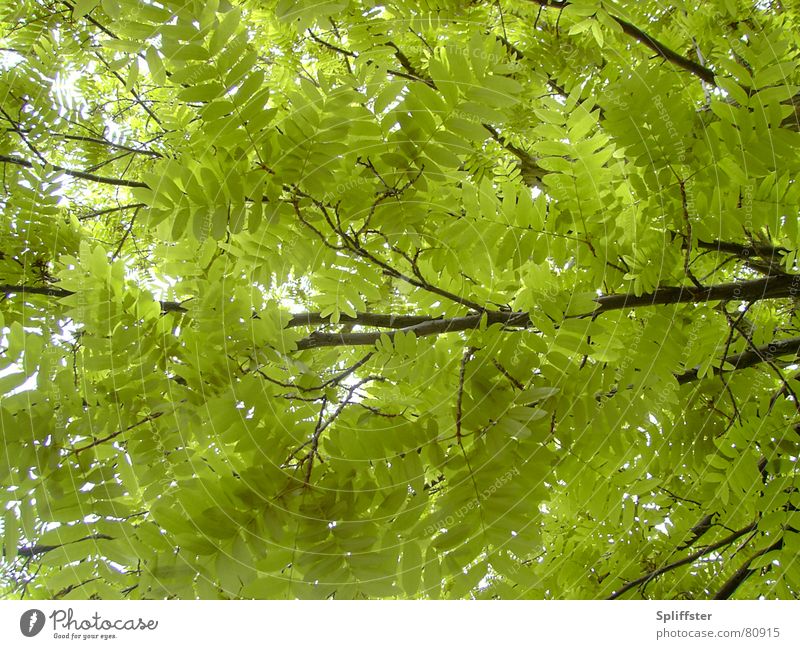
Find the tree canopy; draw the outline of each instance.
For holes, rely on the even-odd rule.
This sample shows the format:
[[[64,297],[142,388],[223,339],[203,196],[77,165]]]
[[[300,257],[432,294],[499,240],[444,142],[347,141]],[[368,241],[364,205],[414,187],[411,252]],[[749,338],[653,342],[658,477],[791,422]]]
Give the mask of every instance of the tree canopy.
[[[508,0],[391,0],[18,0],[0,8],[1,317],[0,398],[0,516],[3,596],[46,598],[797,598],[800,588],[798,319],[800,7],[796,1]]]

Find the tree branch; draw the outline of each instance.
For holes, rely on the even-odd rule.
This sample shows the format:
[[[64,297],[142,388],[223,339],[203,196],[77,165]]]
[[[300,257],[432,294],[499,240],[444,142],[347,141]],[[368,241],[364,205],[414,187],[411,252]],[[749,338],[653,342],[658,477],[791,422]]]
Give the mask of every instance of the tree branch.
[[[31,558],[32,557],[49,552],[63,546],[89,540],[113,540],[113,537],[100,533],[96,533],[76,540],[61,544],[53,545],[39,545],[25,546],[18,548],[17,553],[18,556]]]
[[[156,419],[164,414],[163,412],[156,412],[127,427],[114,432],[104,437],[97,439],[90,443],[80,447],[72,449],[71,453],[75,455],[79,454],[81,452],[97,446],[113,439],[141,425]]]
[[[611,17],[622,29],[625,34],[634,38],[641,43],[666,60],[691,73],[710,85],[715,85],[715,73],[710,69],[698,63],[679,54],[637,27],[626,21],[612,14]]]
[[[733,300],[750,302],[765,299],[790,297],[800,292],[800,275],[780,275],[751,280],[721,284],[705,287],[688,286],[680,287],[661,287],[652,292],[638,296],[631,294],[613,294],[594,298],[598,305],[595,310],[579,317],[593,316],[613,310],[660,305]],[[487,326],[498,323],[509,326],[526,328],[532,326],[529,313],[514,311],[487,311],[466,316],[449,319],[438,319],[421,321],[409,320],[409,325],[385,334],[392,338],[397,331],[412,332],[418,337],[475,329],[480,325],[481,319],[485,314]],[[381,337],[381,332],[326,333],[317,331],[298,342],[298,349],[347,345],[351,346],[372,345]],[[376,315],[369,316],[381,324],[374,326],[384,326],[392,316]],[[300,314],[303,319],[311,319],[318,314]],[[361,315],[347,321],[359,324]]]
[[[146,204],[142,203],[131,204],[108,208],[97,210],[84,215],[79,216],[77,220],[81,221],[116,212],[146,207]]]
[[[646,306],[688,303],[695,303],[734,300],[741,301],[756,301],[764,299],[790,297],[800,294],[800,275],[779,275],[750,280],[713,285],[708,287],[685,286],[681,287],[661,287],[652,292],[638,296],[630,294],[614,294],[595,298],[598,306],[589,316],[613,310]]]
[[[323,46],[333,51],[348,57],[356,58],[358,56],[355,52],[341,48],[320,38],[309,28],[307,31],[309,35],[314,41]]]
[[[426,75],[416,70],[411,62],[402,50],[392,41],[387,41],[385,45],[392,47],[395,52],[395,57],[400,64],[410,77],[416,80],[421,81],[434,89],[438,90],[433,80]]]
[[[85,172],[65,168],[58,165],[50,165],[55,170],[61,172],[69,176],[93,182],[116,186],[135,187],[148,188],[147,184],[142,182],[130,180],[100,176]],[[0,154],[0,163],[14,164],[28,168],[32,168],[35,166],[30,161],[14,156]]]
[[[481,123],[489,135],[505,149],[518,158],[521,173],[526,183],[530,185],[540,185],[542,176],[547,172],[538,165],[534,156],[506,141],[500,134],[496,128],[487,123]],[[427,75],[416,69],[410,60],[400,48],[392,40],[385,43],[394,50],[396,58],[405,72],[391,71],[388,73],[414,81],[424,83],[433,89],[439,91],[434,81]],[[309,30],[312,37],[315,41],[330,49],[352,57],[358,56],[353,52],[344,50],[325,42],[318,38]],[[505,43],[510,47],[514,47],[505,38]]]
[[[763,362],[770,362],[781,356],[800,355],[800,337],[774,341],[751,350],[725,357],[723,359],[721,368],[714,368],[714,374],[719,376],[723,372],[748,368]],[[694,368],[676,376],[679,384],[684,384],[698,379],[698,369]],[[731,365],[733,369],[725,367]]]
[[[163,158],[162,154],[148,149],[139,149],[97,138],[86,136],[49,132],[50,137],[59,137],[70,140],[92,143],[111,148],[117,149],[131,153],[144,155],[156,158]]]
[[[627,583],[618,590],[613,592],[607,599],[612,600],[617,599],[626,592],[659,576],[665,573],[680,567],[691,563],[714,551],[729,545],[736,541],[739,538],[756,529],[757,522],[753,522],[747,526],[737,531],[715,543],[704,547],[684,558],[663,566]]]
[[[61,298],[67,297],[76,294],[72,291],[52,286],[34,286],[20,285],[0,284],[0,293],[9,296],[17,294],[30,295],[40,295]],[[166,301],[159,301],[163,313],[176,312],[183,313],[188,311],[180,302]]]
[[[728,600],[735,592],[756,570],[749,567],[752,562],[757,558],[766,554],[774,550],[781,549],[783,545],[783,537],[771,545],[757,552],[747,559],[733,574],[714,595],[712,599],[719,600]]]
[[[755,243],[749,244],[716,240],[708,241],[697,240],[695,243],[698,248],[733,254],[743,259],[748,259],[756,256],[766,260],[781,259],[785,253],[789,252],[788,249],[781,247]]]
[[[340,313],[339,324],[355,324],[363,326],[390,328],[399,328],[408,327],[434,320],[441,319],[441,316],[419,315],[421,316],[405,315],[358,313],[355,317]],[[331,325],[330,316],[323,316],[319,313],[294,313],[285,328],[290,328],[303,326]]]
[[[315,331],[297,342],[297,350],[304,350],[322,347],[374,345],[383,334],[392,339],[399,332],[410,332],[420,337],[478,329],[484,317],[486,326],[497,324],[509,327],[530,328],[532,324],[529,313],[518,311],[487,311],[449,319],[431,315],[404,315],[359,313],[354,316],[340,315],[340,323],[391,329],[387,332],[352,332],[342,333]],[[619,309],[683,303],[733,300],[753,302],[763,299],[792,297],[800,291],[800,275],[780,275],[701,288],[696,286],[658,288],[654,292],[637,296],[630,294],[612,294],[595,298],[597,308],[581,318]],[[754,349],[723,358],[723,367],[729,365],[736,369],[741,369],[782,356],[800,354],[800,337],[772,342]],[[0,293],[7,295],[20,294],[42,295],[61,298],[73,295],[72,291],[52,286],[33,286],[0,284]],[[293,314],[285,328],[330,324],[330,316],[323,317],[318,311]],[[180,302],[160,301],[162,312],[187,312]],[[675,376],[679,383],[684,384],[698,379],[696,367]]]
[[[482,317],[486,317],[487,325],[499,323],[510,326],[526,327],[530,325],[530,320],[527,313],[517,312],[488,312],[484,313],[448,319],[427,320],[420,323],[387,332],[370,332],[328,333],[316,331],[296,343],[299,350],[321,347],[342,346],[357,346],[372,345],[379,340],[382,335],[386,335],[392,340],[397,333],[414,333],[416,337],[423,337],[432,335],[476,329],[480,326]]]
[[[708,84],[715,85],[715,73],[710,69],[679,54],[634,25],[614,15],[608,14],[620,27],[625,34],[637,40],[665,60],[691,73]],[[553,0],[531,0],[544,7],[565,8],[572,3],[567,0],[557,1]]]
[[[293,452],[289,459],[297,454],[298,451],[310,444],[311,448],[308,454],[301,464],[307,461],[305,476],[305,484],[309,485],[313,468],[314,457],[319,455],[318,448],[320,439],[322,434],[341,414],[346,406],[350,404],[353,397],[358,389],[369,382],[376,381],[386,381],[384,377],[377,375],[370,375],[360,380],[349,388],[346,396],[338,405],[336,409],[327,420],[323,420],[323,416],[327,405],[327,396],[323,398],[318,420],[313,434],[310,440],[305,443]]]
[[[443,297],[477,312],[487,311],[485,307],[473,301],[450,292],[432,284],[423,277],[414,261],[403,255],[411,265],[414,277],[407,275],[381,259],[363,246],[360,241],[357,233],[348,234],[340,225],[335,225],[324,203],[296,190],[296,193],[304,198],[310,198],[314,205],[320,210],[332,231],[344,241],[344,246],[338,246],[329,242],[325,235],[307,221],[302,215],[297,196],[291,201],[296,215],[301,222],[312,230],[321,241],[328,247],[335,250],[349,250],[355,254],[381,268],[385,274],[405,282],[411,285]],[[411,180],[401,188],[393,189],[393,195],[402,194],[415,180]],[[421,168],[417,177],[423,172]]]
[[[461,361],[457,394],[455,429],[456,441],[461,446],[462,430],[462,414],[463,394],[467,363],[471,360],[476,350],[476,347],[469,347],[465,352]]]

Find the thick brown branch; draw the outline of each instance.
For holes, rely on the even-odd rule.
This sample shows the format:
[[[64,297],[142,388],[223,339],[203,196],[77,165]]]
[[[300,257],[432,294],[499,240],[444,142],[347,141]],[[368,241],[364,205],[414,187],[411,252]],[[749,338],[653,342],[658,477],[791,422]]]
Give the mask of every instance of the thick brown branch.
[[[417,338],[445,333],[470,330],[478,328],[484,316],[487,320],[487,325],[501,323],[510,326],[520,326],[525,327],[530,325],[530,320],[527,313],[515,312],[488,312],[486,313],[446,319],[427,320],[421,323],[387,332],[372,332],[326,333],[317,331],[297,342],[297,348],[301,350],[319,347],[373,345],[384,335],[388,336],[391,341],[398,332],[413,332]]]
[[[698,63],[679,54],[637,27],[626,21],[612,14],[611,18],[619,24],[625,34],[634,38],[641,43],[666,60],[693,74],[708,84],[715,85],[715,73],[710,69]]]
[[[782,275],[704,287],[687,286],[683,287],[661,287],[652,292],[638,296],[631,294],[615,294],[597,297],[595,301],[598,305],[594,311],[583,316],[592,316],[614,310],[659,305],[732,300],[752,302],[764,299],[790,297],[800,292],[800,275]],[[482,316],[486,316],[488,325],[499,323],[508,326],[528,328],[531,324],[529,314],[523,312],[501,311],[487,312],[449,319],[426,320],[421,322],[411,320],[409,325],[385,334],[392,338],[396,331],[412,332],[418,337],[475,329],[480,325]],[[317,347],[373,345],[380,337],[380,332],[331,333],[313,332],[310,336],[298,342],[298,349],[308,349]],[[385,323],[390,316],[373,316],[376,320]],[[359,324],[361,315],[347,321]],[[301,314],[303,318],[308,319],[317,314]]]
[[[72,177],[99,183],[116,186],[135,187],[147,188],[149,186],[142,182],[124,179],[100,176],[90,173],[65,168],[58,165],[51,165],[53,169]],[[4,155],[0,154],[0,163],[14,164],[28,168],[33,168],[34,164],[29,161],[15,156]]]
[[[73,291],[51,286],[36,286],[18,285],[0,284],[0,293],[8,296],[17,294],[30,295],[39,295],[62,298],[74,295]],[[160,301],[161,309],[163,313],[176,312],[182,313],[188,311],[180,302],[166,301]]]
[[[514,145],[503,137],[496,128],[489,124],[483,123],[482,125],[496,142],[505,149],[518,158],[520,167],[520,172],[526,184],[533,186],[538,186],[541,182],[543,176],[547,173],[537,162],[535,156]]]
[[[711,241],[706,241],[698,240],[695,245],[699,248],[732,254],[743,259],[748,259],[752,257],[758,257],[769,260],[780,260],[788,250],[786,248],[760,244],[744,244],[733,242],[715,240]]]
[[[307,31],[310,37],[316,42],[326,48],[343,55],[349,57],[356,58],[358,55],[354,52],[342,48],[324,40],[319,37],[309,28]]]
[[[750,568],[751,563],[757,558],[775,550],[781,549],[783,545],[783,537],[771,545],[757,552],[746,560],[731,576],[715,594],[713,599],[718,600],[726,600],[733,596],[734,592],[757,570]]]
[[[625,34],[635,39],[650,49],[663,59],[691,73],[707,83],[715,85],[715,73],[710,69],[679,54],[642,30],[634,25],[614,15],[609,16],[620,26]],[[567,0],[556,1],[551,0],[531,0],[544,7],[564,8],[572,3]]]
[[[733,533],[717,542],[704,547],[686,557],[663,566],[627,583],[618,590],[613,592],[607,599],[612,600],[617,599],[626,592],[655,578],[665,573],[691,563],[714,551],[727,546],[731,544],[741,537],[756,529],[757,523],[755,522]]]
[[[424,82],[432,88],[437,89],[435,84],[431,78],[415,69],[415,68],[408,58],[393,41],[387,41],[386,44],[395,50],[395,57],[400,64],[410,77],[416,80]]]
[[[40,545],[24,546],[17,549],[17,555],[23,557],[32,557],[46,553],[66,545],[77,543],[88,540],[113,540],[113,537],[98,532],[97,534],[89,535],[79,539],[66,543],[54,545]]]
[[[682,551],[688,549],[694,545],[707,533],[712,529],[714,518],[717,513],[705,514],[691,529],[689,537],[677,550]]]
[[[19,285],[12,285],[4,284],[0,286],[0,292],[7,296],[18,294],[27,294],[40,295],[61,298],[73,295],[72,291],[50,286],[44,286],[40,287]]]
[[[359,313],[354,316],[340,315],[339,323],[391,329],[387,332],[355,332],[339,333],[316,331],[297,342],[297,350],[339,346],[372,346],[385,334],[391,341],[397,332],[411,332],[420,337],[478,329],[484,317],[486,326],[497,324],[510,327],[530,328],[532,324],[528,313],[517,311],[488,311],[450,319],[429,315],[404,315]],[[614,310],[647,306],[725,300],[753,302],[763,299],[791,297],[800,291],[800,275],[781,275],[752,280],[722,284],[703,288],[693,287],[663,287],[645,295],[615,294],[595,298],[598,307],[588,316]],[[751,350],[723,358],[723,368],[743,369],[778,357],[800,354],[800,337],[772,342]],[[22,294],[41,295],[61,298],[73,295],[72,291],[52,286],[30,286],[2,284],[0,292],[6,295]],[[291,316],[286,328],[330,324],[330,318],[317,313],[299,313]],[[180,302],[160,301],[162,312],[187,312]],[[698,379],[697,369],[692,369],[675,376],[681,385]]]
[[[693,286],[657,288],[654,292],[637,296],[630,294],[619,294],[596,297],[598,307],[591,315],[619,309],[646,306],[688,303],[696,303],[733,300],[750,302],[764,299],[789,297],[800,294],[800,275],[780,275],[745,281],[720,284],[702,288]]]
[[[763,362],[770,362],[781,356],[800,355],[800,337],[774,341],[751,350],[725,357],[721,369],[714,369],[714,374],[719,375],[723,371],[737,370],[748,368]],[[698,376],[698,369],[694,368],[676,376],[680,385],[696,380]]]
[[[363,326],[390,328],[400,328],[409,327],[440,318],[439,316],[420,315],[420,316],[408,315],[358,313],[355,317],[340,313],[338,324],[356,324]],[[299,313],[292,316],[286,327],[290,328],[303,326],[331,325],[330,316],[323,316],[319,313]]]

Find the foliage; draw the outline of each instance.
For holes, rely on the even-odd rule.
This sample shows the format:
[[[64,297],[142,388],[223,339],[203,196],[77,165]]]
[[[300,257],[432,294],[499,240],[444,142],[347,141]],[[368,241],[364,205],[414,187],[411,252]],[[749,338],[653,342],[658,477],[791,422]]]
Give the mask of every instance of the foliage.
[[[796,598],[800,590],[798,458],[798,272],[800,9],[795,2],[509,1],[491,2],[176,0],[20,0],[1,8],[0,99],[2,358],[0,362],[2,586],[5,597],[62,598],[756,598]]]

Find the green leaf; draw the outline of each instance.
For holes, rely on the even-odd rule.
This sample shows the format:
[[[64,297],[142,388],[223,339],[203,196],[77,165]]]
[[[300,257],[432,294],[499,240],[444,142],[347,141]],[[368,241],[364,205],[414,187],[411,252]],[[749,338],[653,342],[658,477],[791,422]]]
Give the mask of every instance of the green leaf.
[[[224,86],[217,82],[213,81],[207,83],[187,88],[183,90],[178,94],[178,98],[183,101],[189,102],[206,101],[210,101],[221,95],[225,90]]]
[[[225,13],[211,39],[209,47],[209,52],[212,56],[217,54],[225,45],[234,33],[239,25],[240,19],[240,14],[235,8]]]
[[[149,46],[146,51],[146,60],[150,74],[156,84],[162,85],[166,83],[166,73],[160,56],[154,47]]]
[[[96,8],[100,4],[99,0],[75,0],[73,11],[73,18],[79,18],[84,17]]]
[[[9,558],[13,558],[17,556],[17,550],[19,542],[19,523],[11,510],[6,510],[4,514],[3,523],[3,544],[5,557]]]

